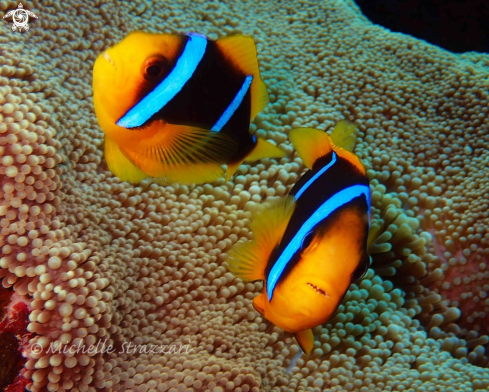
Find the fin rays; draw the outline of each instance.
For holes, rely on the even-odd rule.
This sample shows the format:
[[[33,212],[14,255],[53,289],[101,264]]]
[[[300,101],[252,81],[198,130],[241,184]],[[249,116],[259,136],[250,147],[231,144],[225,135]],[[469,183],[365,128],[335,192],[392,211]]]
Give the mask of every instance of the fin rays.
[[[164,130],[149,140],[145,140],[134,148],[127,147],[123,150],[128,159],[143,172],[148,176],[153,177],[156,181],[161,183],[178,182],[183,184],[207,182],[216,180],[224,174],[224,169],[221,167],[235,151],[236,145],[229,137],[209,131],[190,127],[167,125]]]
[[[347,120],[340,120],[335,126],[333,130],[330,135],[331,139],[335,145],[344,149],[350,152],[353,152],[356,142],[358,130],[357,126],[353,123]]]
[[[228,255],[227,261],[231,272],[236,276],[244,280],[265,280],[264,272],[270,256],[273,250],[280,242],[295,208],[295,200],[292,195],[262,204],[255,214],[250,224],[250,228],[253,232],[254,240],[237,244],[231,250]]]

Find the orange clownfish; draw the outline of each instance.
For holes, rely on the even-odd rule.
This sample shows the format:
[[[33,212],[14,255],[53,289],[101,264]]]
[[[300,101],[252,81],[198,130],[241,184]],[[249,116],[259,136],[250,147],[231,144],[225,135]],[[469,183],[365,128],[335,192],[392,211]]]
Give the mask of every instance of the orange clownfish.
[[[172,35],[135,32],[130,34],[118,44],[99,55],[95,63],[93,73],[93,97],[95,112],[100,126],[105,134],[105,156],[109,169],[122,180],[138,182],[147,177],[153,177],[163,183],[177,182],[182,184],[212,182],[224,174],[223,164],[227,165],[227,176],[228,180],[243,162],[270,157],[284,157],[285,153],[273,144],[248,133],[250,122],[268,104],[268,96],[265,84],[260,77],[254,41],[251,37],[234,36],[212,41],[200,34]]]
[[[288,196],[263,205],[254,215],[250,225],[254,237],[253,241],[237,243],[228,254],[227,262],[231,272],[241,279],[251,281],[264,280],[263,293],[254,298],[253,305],[265,318],[283,330],[294,333],[297,341],[305,353],[310,353],[314,343],[314,337],[311,329],[326,322],[336,310],[351,283],[364,275],[370,264],[367,252],[370,206],[370,191],[365,169],[357,156],[352,153],[356,138],[356,126],[344,120],[338,123],[330,136],[324,132],[316,129],[300,128],[291,131],[289,137],[300,158],[309,169],[294,186]]]

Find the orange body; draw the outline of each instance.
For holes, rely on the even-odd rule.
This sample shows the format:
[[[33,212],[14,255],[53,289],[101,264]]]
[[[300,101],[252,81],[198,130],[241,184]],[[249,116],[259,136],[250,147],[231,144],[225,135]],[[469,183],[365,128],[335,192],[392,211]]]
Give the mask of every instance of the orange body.
[[[362,213],[356,209],[345,209],[339,213],[338,217],[326,233],[320,233],[312,240],[310,245],[301,253],[299,261],[292,270],[274,290],[272,301],[268,300],[266,291],[255,298],[253,303],[255,308],[269,321],[286,331],[294,333],[315,327],[326,322],[336,310],[351,282],[351,276],[359,264],[364,250],[364,237],[363,228],[365,223]]]
[[[181,55],[187,36],[133,32],[119,43],[99,55],[93,68],[93,99],[95,112],[100,126],[105,134],[105,156],[109,169],[122,180],[138,182],[147,177],[153,177],[164,183],[178,182],[184,184],[210,182],[224,176],[223,164],[228,164],[227,179],[231,176],[243,161],[275,156],[285,156],[284,152],[265,140],[257,140],[254,147],[235,159],[240,147],[228,130],[212,131],[208,125],[188,118],[181,122],[169,121],[157,112],[140,126],[128,129],[116,124],[122,118],[171,74]],[[268,97],[265,85],[260,78],[254,42],[251,37],[235,36],[222,39],[213,43],[220,55],[214,50],[203,69],[212,68],[212,59],[217,59],[215,64],[237,70],[238,74],[253,75],[248,98],[252,102],[244,109],[238,108],[233,116],[241,110],[238,122],[240,126],[240,140],[255,140],[249,133],[249,121],[268,103]],[[178,102],[178,108],[184,116],[193,112],[188,102],[199,105],[203,99],[193,99],[195,94]],[[197,90],[204,94],[213,109],[221,111],[222,100],[217,99],[222,95],[212,95],[207,88]],[[170,116],[179,111],[171,109]],[[201,76],[198,80],[208,80]]]
[[[264,291],[254,299],[253,306],[268,320],[285,331],[294,333],[298,342],[306,353],[311,352],[314,342],[312,328],[325,323],[337,309],[351,282],[363,276],[369,265],[366,249],[368,230],[368,217],[370,206],[370,192],[365,170],[361,162],[352,152],[356,138],[356,126],[346,121],[339,121],[331,136],[317,129],[303,128],[291,130],[289,137],[302,160],[309,169],[294,186],[288,196],[265,204],[255,214],[250,224],[255,240],[237,244],[230,252],[227,260],[231,271],[243,280],[264,280]]]

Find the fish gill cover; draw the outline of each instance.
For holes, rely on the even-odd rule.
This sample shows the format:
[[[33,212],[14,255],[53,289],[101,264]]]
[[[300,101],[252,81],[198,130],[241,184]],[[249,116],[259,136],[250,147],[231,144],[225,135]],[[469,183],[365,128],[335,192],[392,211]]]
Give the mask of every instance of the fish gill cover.
[[[454,54],[402,34],[391,33],[364,18],[353,1],[180,1],[166,2],[58,1],[45,0],[27,4],[39,17],[25,33],[13,32],[7,22],[0,26],[0,227],[2,284],[31,302],[28,331],[35,334],[24,354],[28,390],[240,391],[283,390],[340,391],[431,390],[484,391],[489,387],[487,321],[489,281],[488,254],[489,131],[488,126],[489,57],[482,54]],[[243,283],[228,272],[222,260],[233,243],[252,237],[247,224],[255,204],[286,194],[305,170],[297,155],[240,167],[234,180],[198,186],[161,186],[144,181],[136,186],[117,180],[103,163],[103,134],[96,122],[91,99],[91,71],[96,55],[134,30],[171,33],[198,31],[214,39],[235,33],[251,34],[256,40],[263,80],[267,83],[271,102],[253,123],[250,130],[293,153],[287,134],[295,126],[309,126],[329,130],[342,117],[356,122],[361,130],[355,151],[367,168],[372,190],[372,267],[362,281],[351,286],[335,316],[327,324],[314,329],[316,340],[311,356],[297,356],[299,349],[292,336],[268,325],[252,307],[252,299],[261,291],[261,283]],[[16,2],[1,0],[1,12],[17,7]],[[88,346],[99,347],[91,351],[76,350]]]

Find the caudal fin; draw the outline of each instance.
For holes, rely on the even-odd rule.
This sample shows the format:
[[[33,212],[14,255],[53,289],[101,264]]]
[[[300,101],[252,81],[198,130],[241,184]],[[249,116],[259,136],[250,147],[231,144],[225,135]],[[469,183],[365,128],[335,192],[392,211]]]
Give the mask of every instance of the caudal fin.
[[[281,158],[287,156],[286,152],[282,150],[270,142],[264,139],[257,138],[257,143],[253,149],[244,159],[234,163],[228,163],[227,166],[226,177],[226,181],[229,181],[241,164],[246,161],[249,162],[266,158]]]
[[[252,151],[246,156],[245,161],[253,161],[262,159],[267,158],[280,158],[284,157],[288,154],[275,145],[270,142],[266,140],[261,138],[257,138],[256,144]]]

